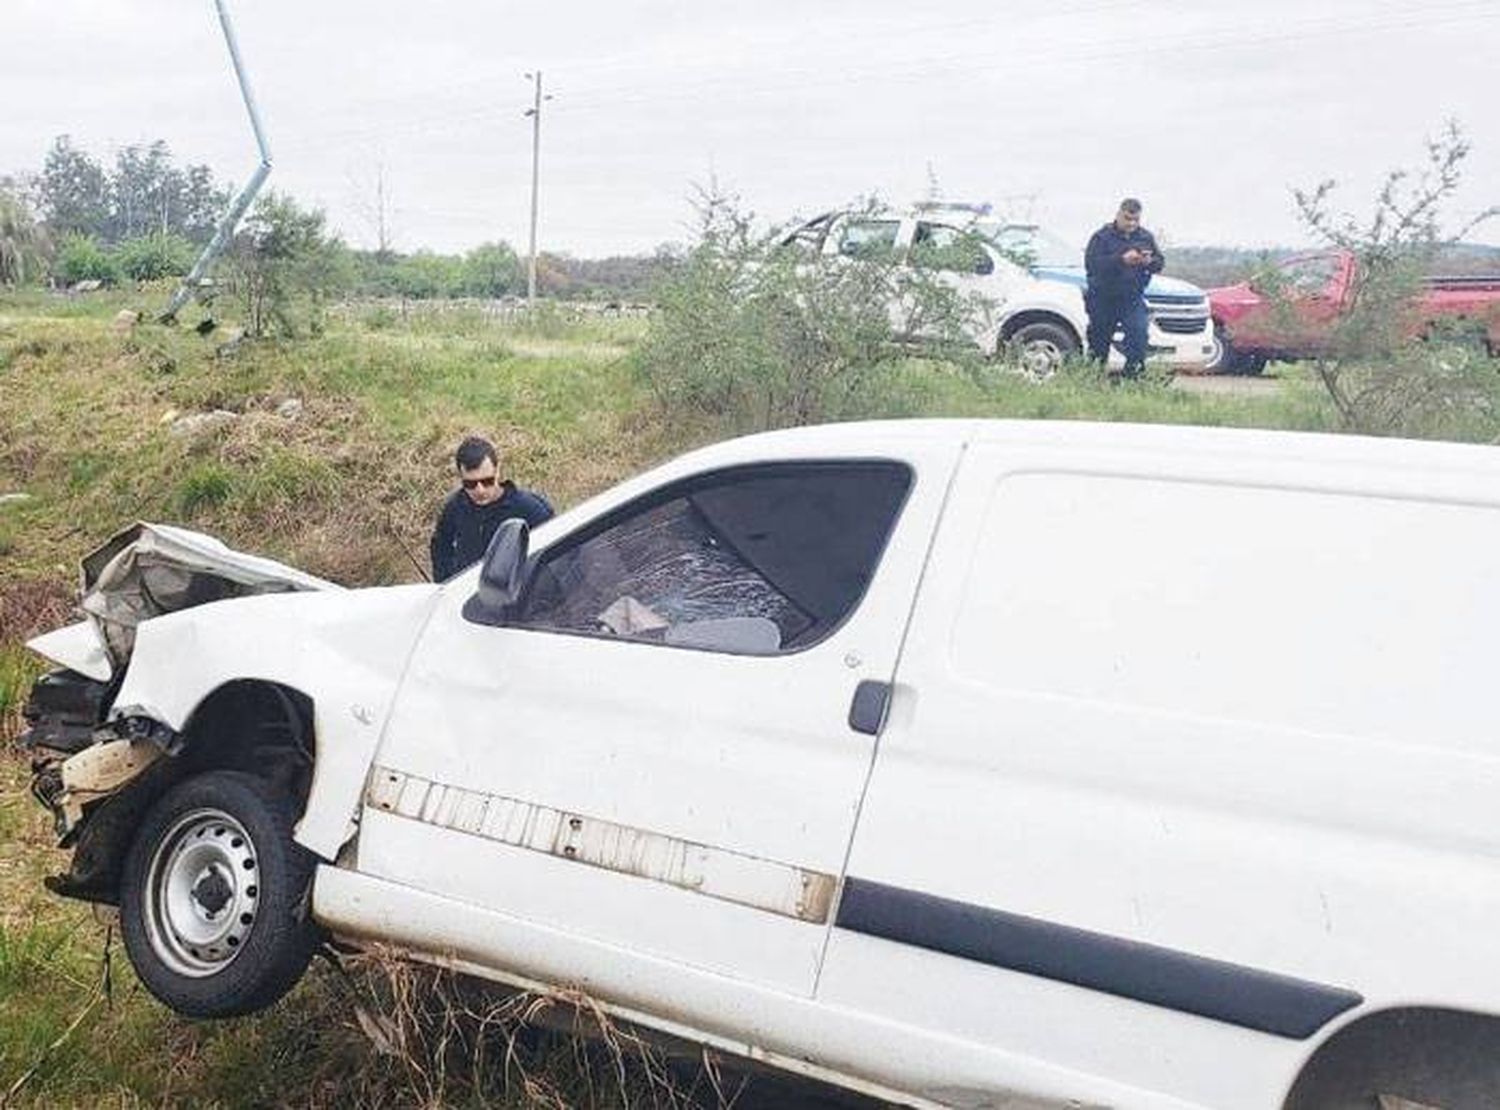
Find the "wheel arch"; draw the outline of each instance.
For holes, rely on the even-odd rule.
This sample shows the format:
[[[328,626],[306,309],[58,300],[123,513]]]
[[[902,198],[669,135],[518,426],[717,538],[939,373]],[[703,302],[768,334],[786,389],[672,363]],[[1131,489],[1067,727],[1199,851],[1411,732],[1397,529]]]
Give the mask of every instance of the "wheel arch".
[[[1055,309],[1041,308],[1024,308],[1007,317],[1001,326],[999,339],[1002,344],[1009,341],[1014,334],[1022,328],[1034,323],[1042,323],[1060,327],[1066,330],[1080,350],[1082,348],[1083,336],[1073,322],[1064,314]]]
[[[1374,1105],[1373,1095],[1385,1094],[1449,1110],[1494,1106],[1500,1097],[1500,1016],[1462,1009],[1433,1006],[1402,1006],[1366,1013],[1327,1036],[1300,1067],[1281,1105],[1283,1110],[1337,1110]]]
[[[122,865],[141,821],[154,804],[178,782],[213,769],[243,770],[269,780],[291,798],[299,813],[308,800],[317,751],[313,699],[298,689],[268,680],[238,678],[218,684],[197,701],[181,729],[174,731],[145,710],[124,709],[116,724],[117,733],[164,745],[170,754],[160,758],[87,811],[79,829],[70,873],[47,884],[56,891],[94,901],[117,902]]]
[[[206,693],[191,711],[181,731],[182,754],[191,773],[212,769],[239,769],[270,778],[286,769],[267,765],[258,756],[292,753],[305,763],[308,775],[287,783],[289,793],[301,807],[307,801],[311,770],[316,760],[316,734],[313,697],[285,683],[258,678],[237,678],[224,681]]]

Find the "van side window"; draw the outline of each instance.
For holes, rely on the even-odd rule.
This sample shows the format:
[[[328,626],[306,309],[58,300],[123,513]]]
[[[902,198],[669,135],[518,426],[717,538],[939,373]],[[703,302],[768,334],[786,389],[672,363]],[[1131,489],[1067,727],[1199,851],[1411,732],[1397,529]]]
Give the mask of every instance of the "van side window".
[[[732,470],[699,477],[644,498],[545,553],[512,627],[619,637],[676,646],[750,654],[777,654],[807,647],[826,637],[852,612],[869,583],[910,486],[911,474],[904,464],[880,461],[772,465]]]

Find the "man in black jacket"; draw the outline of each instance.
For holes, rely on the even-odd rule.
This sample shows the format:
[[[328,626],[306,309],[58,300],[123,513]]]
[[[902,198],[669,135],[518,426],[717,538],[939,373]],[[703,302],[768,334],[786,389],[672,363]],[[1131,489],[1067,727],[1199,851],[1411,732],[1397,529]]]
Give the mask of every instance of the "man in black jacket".
[[[1140,226],[1141,202],[1131,197],[1123,200],[1113,221],[1093,233],[1085,253],[1086,282],[1085,305],[1088,316],[1087,342],[1090,359],[1106,364],[1115,329],[1123,330],[1124,377],[1132,378],[1140,376],[1147,352],[1148,316],[1143,294],[1152,274],[1162,270],[1165,260],[1150,232]]]
[[[431,539],[430,550],[434,581],[442,582],[481,559],[500,523],[510,518],[521,518],[533,527],[552,517],[554,511],[543,496],[518,488],[513,482],[499,478],[497,453],[493,445],[482,437],[470,436],[461,443],[455,453],[455,462],[461,486],[450,495],[443,508]]]

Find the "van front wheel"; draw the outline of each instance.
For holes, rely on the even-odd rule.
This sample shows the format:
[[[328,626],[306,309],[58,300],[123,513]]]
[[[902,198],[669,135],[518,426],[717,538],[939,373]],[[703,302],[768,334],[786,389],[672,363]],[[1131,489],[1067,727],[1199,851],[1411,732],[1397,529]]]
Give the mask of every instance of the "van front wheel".
[[[217,1018],[246,1014],[273,1004],[298,981],[320,941],[319,930],[306,914],[305,899],[317,860],[290,839],[295,817],[290,801],[265,780],[239,771],[214,771],[188,779],[170,790],[149,812],[127,856],[120,889],[121,931],[126,950],[141,981],[162,1003],[187,1016]]]

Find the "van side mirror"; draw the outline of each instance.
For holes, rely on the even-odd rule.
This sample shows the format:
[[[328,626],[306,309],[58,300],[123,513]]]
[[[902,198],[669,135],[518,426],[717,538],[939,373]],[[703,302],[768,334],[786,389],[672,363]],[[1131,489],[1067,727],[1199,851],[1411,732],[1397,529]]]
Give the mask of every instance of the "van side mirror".
[[[523,597],[528,576],[529,527],[524,520],[512,518],[501,523],[490,541],[481,564],[476,593],[464,604],[463,611],[465,618],[482,623],[495,624],[503,618],[507,610]]]

